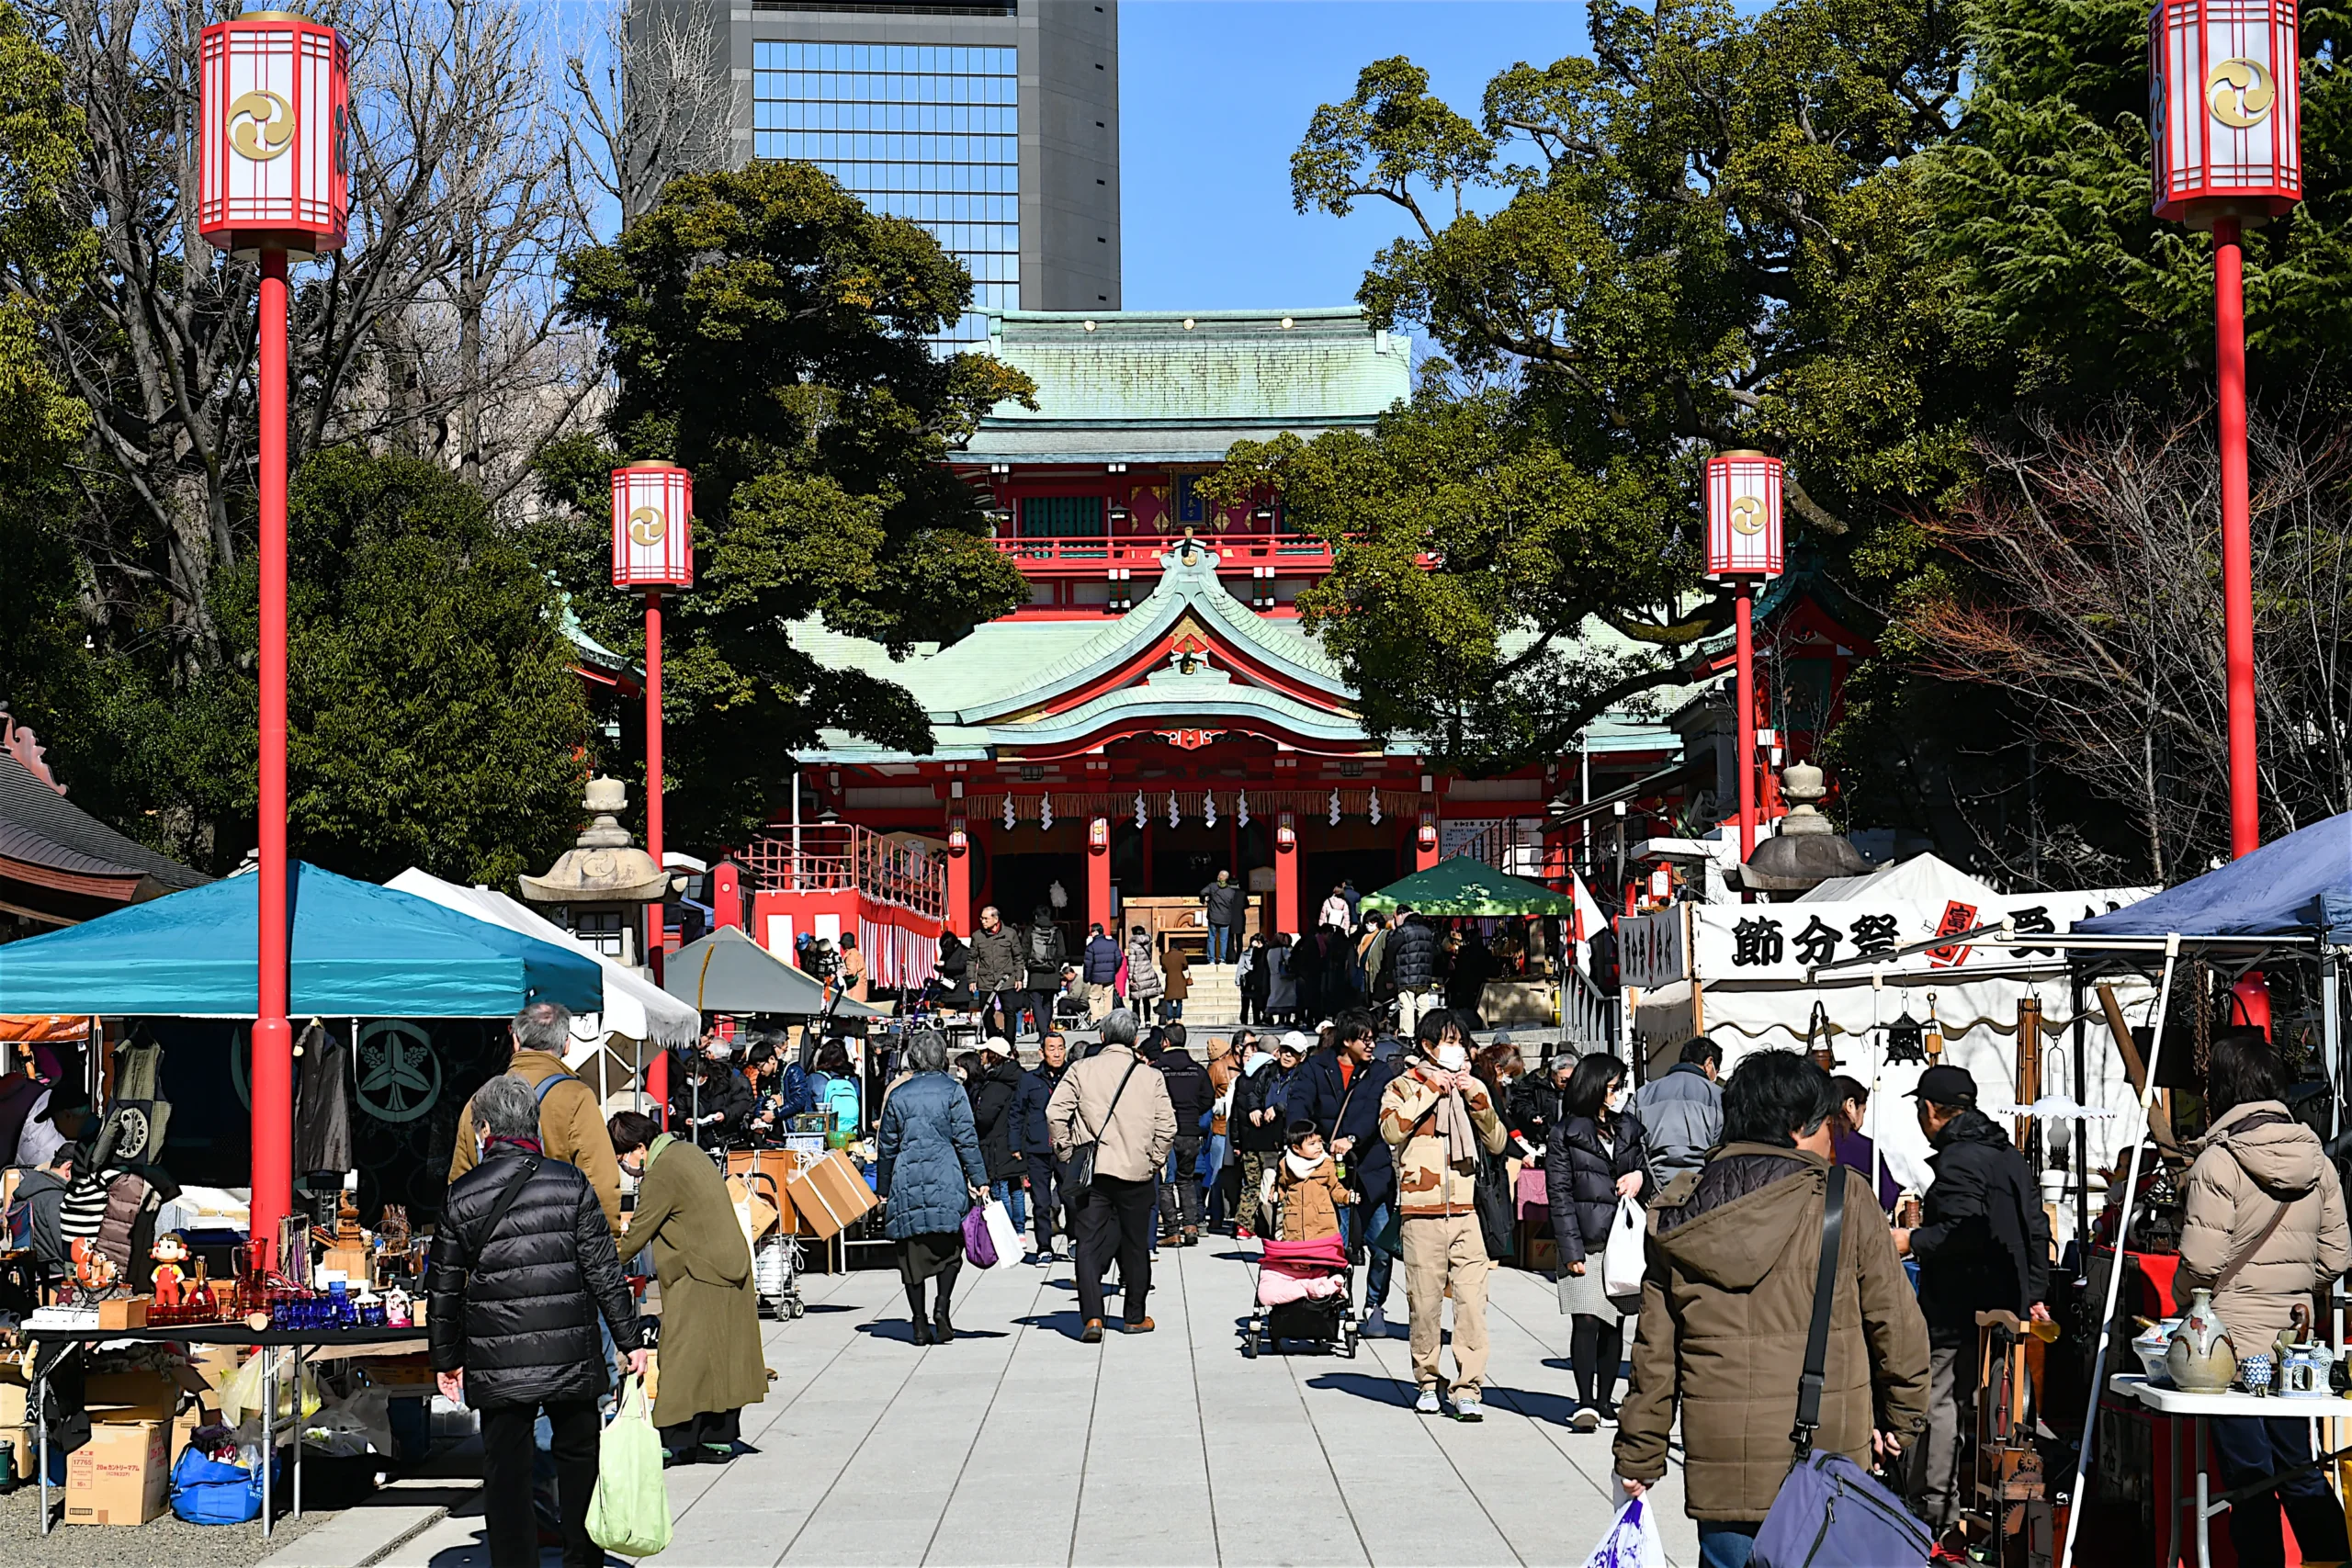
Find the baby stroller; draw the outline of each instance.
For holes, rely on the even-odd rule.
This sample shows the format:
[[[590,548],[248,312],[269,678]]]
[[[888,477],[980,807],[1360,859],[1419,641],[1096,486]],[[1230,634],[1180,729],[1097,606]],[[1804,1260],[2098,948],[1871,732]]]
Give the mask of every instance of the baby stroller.
[[[1336,1235],[1313,1241],[1267,1241],[1261,1257],[1256,1305],[1244,1328],[1243,1354],[1252,1359],[1282,1341],[1301,1341],[1331,1349],[1351,1359],[1355,1356],[1359,1325],[1351,1310],[1351,1274],[1342,1239]]]

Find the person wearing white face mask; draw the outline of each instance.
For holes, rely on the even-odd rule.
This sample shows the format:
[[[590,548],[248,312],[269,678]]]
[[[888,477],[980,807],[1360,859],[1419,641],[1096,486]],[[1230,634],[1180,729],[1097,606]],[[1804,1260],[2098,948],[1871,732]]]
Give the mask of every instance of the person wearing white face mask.
[[[1611,1298],[1603,1287],[1601,1258],[1620,1200],[1642,1197],[1648,1150],[1642,1122],[1625,1114],[1629,1100],[1625,1065],[1598,1052],[1579,1059],[1562,1094],[1562,1115],[1549,1133],[1544,1165],[1547,1193],[1558,1255],[1557,1290],[1560,1310],[1572,1317],[1571,1359],[1580,1403],[1568,1424],[1578,1432],[1595,1432],[1602,1421],[1617,1419],[1613,1393],[1623,1354],[1623,1317],[1639,1311],[1639,1295]]]
[[[1383,1139],[1394,1151],[1409,1318],[1409,1339],[1420,1415],[1440,1414],[1442,1315],[1449,1290],[1453,1303],[1454,1415],[1465,1422],[1483,1418],[1483,1374],[1488,1348],[1485,1315],[1487,1283],[1492,1265],[1476,1212],[1476,1190],[1482,1153],[1500,1154],[1509,1136],[1487,1089],[1472,1071],[1464,1033],[1452,1015],[1439,1009],[1422,1016],[1416,1032],[1416,1056],[1382,1094],[1378,1126]]]

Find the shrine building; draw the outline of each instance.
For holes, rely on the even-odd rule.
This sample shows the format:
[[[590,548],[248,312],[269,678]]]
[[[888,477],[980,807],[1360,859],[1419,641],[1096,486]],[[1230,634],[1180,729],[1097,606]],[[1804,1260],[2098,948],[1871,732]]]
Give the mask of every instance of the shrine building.
[[[933,726],[933,749],[918,755],[834,733],[805,763],[799,827],[779,811],[765,836],[739,851],[745,926],[770,948],[788,952],[797,935],[857,932],[877,984],[919,984],[943,924],[965,936],[988,904],[1015,924],[1049,907],[1076,950],[1090,922],[1180,931],[1218,870],[1252,890],[1250,929],[1297,932],[1344,878],[1367,892],[1460,852],[1528,876],[1565,875],[1566,835],[1546,829],[1546,802],[1565,789],[1579,799],[1674,765],[1681,742],[1661,720],[1611,715],[1588,737],[1593,754],[1481,781],[1434,775],[1412,739],[1368,738],[1343,675],[1298,620],[1296,598],[1332,569],[1329,547],[1292,529],[1274,503],[1212,503],[1198,488],[1236,441],[1364,427],[1410,393],[1409,344],[1351,309],[1216,314],[1006,312],[990,317],[989,350],[1036,381],[1038,409],[1000,405],[953,465],[989,496],[998,545],[1029,579],[1030,603],[956,641],[894,661],[880,645],[799,624],[791,636],[826,665],[870,671],[908,689]]]

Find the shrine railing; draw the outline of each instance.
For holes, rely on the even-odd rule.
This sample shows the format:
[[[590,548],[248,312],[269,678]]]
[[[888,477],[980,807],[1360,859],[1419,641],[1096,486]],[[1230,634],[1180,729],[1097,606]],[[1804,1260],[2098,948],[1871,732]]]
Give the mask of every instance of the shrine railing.
[[[1158,571],[1161,557],[1181,545],[1182,536],[1151,534],[1053,537],[1000,536],[993,543],[1025,571],[1044,575],[1090,575],[1111,567]],[[1270,565],[1327,570],[1332,563],[1329,546],[1311,536],[1269,533],[1196,535],[1195,547],[1218,554],[1220,570],[1232,570],[1247,566]]]
[[[937,920],[946,918],[946,887],[944,861],[923,849],[854,824],[808,825],[763,834],[744,847],[739,859],[763,891],[794,893],[853,893]]]

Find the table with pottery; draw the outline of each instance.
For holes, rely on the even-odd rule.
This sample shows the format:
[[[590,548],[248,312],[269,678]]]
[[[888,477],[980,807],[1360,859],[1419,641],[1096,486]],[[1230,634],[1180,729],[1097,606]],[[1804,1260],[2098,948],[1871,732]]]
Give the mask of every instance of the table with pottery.
[[[2346,1393],[2352,1355],[2338,1351],[2312,1332],[2309,1309],[2298,1303],[2291,1325],[2267,1345],[2241,1351],[2211,1301],[2209,1290],[2194,1291],[2189,1308],[2183,1316],[2150,1325],[2131,1343],[2144,1371],[2110,1378],[2110,1392],[2136,1401],[2155,1414],[2189,1420],[2194,1434],[2194,1498],[2182,1497],[2179,1444],[2169,1445],[2171,1469],[2164,1564],[2178,1562],[2180,1515],[2191,1513],[2199,1568],[2211,1568],[2210,1522],[2230,1507],[2229,1500],[2210,1500],[2207,1421],[2216,1416],[2352,1418],[2352,1395]],[[2314,1451],[2329,1455],[2324,1439]]]

